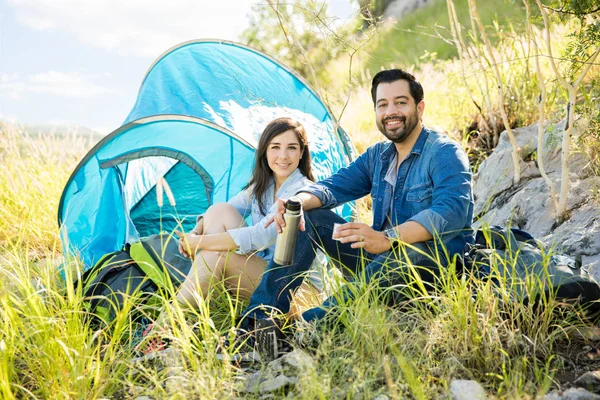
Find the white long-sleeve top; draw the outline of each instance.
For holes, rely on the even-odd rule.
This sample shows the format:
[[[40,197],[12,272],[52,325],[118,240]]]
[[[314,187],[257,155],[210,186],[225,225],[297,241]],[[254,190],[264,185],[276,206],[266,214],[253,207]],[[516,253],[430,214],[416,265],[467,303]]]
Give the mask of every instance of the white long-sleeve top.
[[[235,252],[247,254],[254,252],[260,252],[260,256],[268,262],[272,259],[277,236],[277,232],[274,223],[265,229],[264,225],[277,209],[277,205],[274,199],[274,181],[271,177],[271,182],[264,195],[263,202],[263,206],[266,212],[266,215],[261,214],[258,202],[251,194],[250,189],[246,189],[241,192],[229,200],[228,203],[237,209],[240,214],[245,218],[251,215],[251,225],[233,229],[229,229],[228,232],[239,247]],[[313,183],[301,173],[300,169],[296,169],[284,182],[277,192],[277,198],[287,201],[287,199],[297,193],[300,189]]]

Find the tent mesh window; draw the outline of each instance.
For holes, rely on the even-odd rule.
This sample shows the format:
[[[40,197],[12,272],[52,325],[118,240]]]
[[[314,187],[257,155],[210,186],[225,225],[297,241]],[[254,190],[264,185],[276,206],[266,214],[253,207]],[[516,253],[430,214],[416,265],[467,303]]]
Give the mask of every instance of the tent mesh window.
[[[118,168],[121,176],[125,176],[123,190],[124,205],[129,214],[132,223],[138,234],[127,236],[134,236],[143,237],[158,233],[156,228],[160,226],[162,231],[171,232],[176,229],[187,231],[192,229],[195,224],[195,216],[206,211],[212,202],[213,180],[202,166],[185,154],[171,150],[152,148],[124,154],[102,163],[100,168]],[[165,195],[163,206],[159,207],[157,195],[157,182],[162,176],[167,183],[175,201],[173,205]]]

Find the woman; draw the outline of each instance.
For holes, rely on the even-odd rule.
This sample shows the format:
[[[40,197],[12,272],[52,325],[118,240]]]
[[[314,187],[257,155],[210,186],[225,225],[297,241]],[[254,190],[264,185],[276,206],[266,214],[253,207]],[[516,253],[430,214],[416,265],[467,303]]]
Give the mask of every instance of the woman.
[[[272,258],[277,234],[274,224],[265,229],[265,224],[276,207],[276,200],[280,198],[286,200],[293,195],[301,188],[312,183],[311,159],[304,127],[299,123],[289,118],[278,118],[267,125],[259,140],[252,177],[250,181],[243,191],[225,203],[214,204],[200,217],[194,229],[187,234],[177,232],[180,238],[180,252],[195,259],[193,265],[177,296],[177,301],[198,308],[197,300],[207,295],[211,284],[223,280],[228,288],[241,298],[248,299],[260,281],[267,264]],[[250,214],[253,224],[248,226],[244,220]]]

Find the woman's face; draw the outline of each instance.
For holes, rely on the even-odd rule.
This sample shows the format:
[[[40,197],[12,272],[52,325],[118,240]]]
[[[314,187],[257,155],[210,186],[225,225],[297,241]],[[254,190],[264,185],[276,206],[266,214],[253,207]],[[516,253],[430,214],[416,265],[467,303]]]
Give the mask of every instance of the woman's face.
[[[282,182],[284,180],[289,176],[297,169],[302,155],[300,143],[296,134],[293,130],[288,130],[274,137],[268,145],[266,154],[268,165],[273,172],[275,178]]]

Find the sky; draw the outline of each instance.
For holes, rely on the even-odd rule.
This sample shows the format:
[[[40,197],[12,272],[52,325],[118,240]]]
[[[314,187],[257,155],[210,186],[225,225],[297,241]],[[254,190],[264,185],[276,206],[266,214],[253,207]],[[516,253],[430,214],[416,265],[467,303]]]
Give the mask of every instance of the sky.
[[[119,127],[133,106],[141,82],[151,63],[166,50],[184,41],[203,38],[214,38],[238,41],[238,36],[248,25],[248,15],[252,5],[265,0],[0,0],[0,119],[18,123],[39,124],[79,124],[105,134]],[[345,20],[354,10],[349,0],[327,0],[331,14]]]

